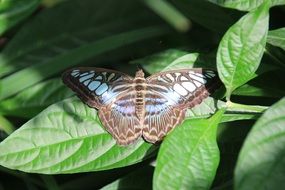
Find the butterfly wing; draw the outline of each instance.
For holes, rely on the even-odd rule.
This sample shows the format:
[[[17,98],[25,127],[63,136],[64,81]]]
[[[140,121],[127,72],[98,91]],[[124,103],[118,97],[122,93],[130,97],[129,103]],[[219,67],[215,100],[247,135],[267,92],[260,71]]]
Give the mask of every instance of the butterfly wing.
[[[101,107],[99,111],[99,117],[101,121],[106,128],[109,133],[114,137],[119,145],[127,145],[132,143],[140,137],[142,133],[142,128],[139,120],[136,114],[135,101],[135,91],[132,90],[115,100],[114,103]]]
[[[99,109],[101,107],[107,105],[111,103],[121,94],[127,91],[131,88],[131,85],[133,78],[123,73],[111,70],[98,68],[86,67],[78,68],[71,69],[65,72],[62,77],[64,83],[74,91],[78,95],[81,100],[91,107]]]
[[[145,110],[145,115],[143,127],[143,136],[146,141],[153,143],[155,143],[162,140],[162,139],[172,128],[176,126],[182,122],[185,116],[186,109],[180,109],[179,106],[173,105],[168,104],[168,99],[155,91],[148,91],[146,95]]]
[[[103,125],[106,129],[116,140],[119,145],[127,145],[133,142],[142,135],[141,129],[138,118],[135,114],[134,90],[132,85],[133,81],[133,78],[123,73],[111,70],[96,68],[86,67],[84,68],[76,68],[68,71],[63,74],[63,79],[64,83],[77,93],[81,100],[91,107],[99,109],[98,114]]]
[[[148,141],[154,143],[161,140],[168,132],[183,121],[187,108],[191,108],[200,103],[214,90],[221,84],[215,71],[198,69],[187,69],[181,70],[164,72],[153,75],[147,78],[147,84],[148,82],[146,97],[145,117],[143,129],[143,137]]]

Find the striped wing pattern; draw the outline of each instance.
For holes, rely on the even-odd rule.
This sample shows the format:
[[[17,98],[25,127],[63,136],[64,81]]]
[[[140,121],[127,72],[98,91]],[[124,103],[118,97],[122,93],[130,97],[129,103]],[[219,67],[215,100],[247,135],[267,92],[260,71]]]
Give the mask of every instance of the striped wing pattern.
[[[167,105],[168,101],[165,97],[154,92],[148,92],[146,95],[145,116],[143,126],[143,136],[145,140],[149,142],[154,143],[161,141],[166,134],[173,128],[182,122],[185,116],[186,109],[179,109],[179,107],[174,105]]]
[[[120,96],[126,92],[130,90],[133,78],[123,73],[111,70],[98,68],[86,67],[81,68],[75,68],[67,71],[63,74],[62,78],[64,83],[74,91],[75,91],[81,100],[91,107],[98,109],[105,105],[110,104],[116,97]]]
[[[134,93],[130,92],[127,94],[117,99],[111,104],[104,106],[99,109],[99,117],[106,129],[116,140],[119,145],[126,145],[130,144],[135,141],[141,136],[142,130],[139,119],[136,115],[135,100]]]
[[[211,70],[193,69],[189,70],[183,70],[164,72],[156,74],[147,78],[146,103],[146,107],[145,105],[146,112],[143,129],[143,137],[148,141],[154,143],[162,140],[165,135],[172,129],[183,121],[185,117],[186,110],[202,102],[202,100],[209,96],[210,92],[217,88],[219,84],[218,78],[215,72]]]
[[[135,79],[123,73],[111,70],[96,68],[84,68],[76,68],[68,71],[63,74],[63,80],[65,84],[75,91],[82,101],[91,107],[98,109],[99,118],[106,129],[116,140],[119,145],[127,145],[132,143],[142,136],[147,141],[153,143],[161,141],[165,136],[169,132],[184,120],[186,110],[193,107],[198,104],[221,84],[215,71],[198,69],[187,69],[157,73],[145,79],[142,71],[137,71]]]
[[[119,145],[126,145],[131,143],[141,136],[141,131],[138,119],[135,114],[134,91],[132,86],[133,82],[133,78],[123,73],[111,70],[96,68],[75,68],[64,73],[62,78],[65,84],[75,91],[81,100],[91,107],[98,109],[98,115],[103,125],[106,129],[116,140]]]

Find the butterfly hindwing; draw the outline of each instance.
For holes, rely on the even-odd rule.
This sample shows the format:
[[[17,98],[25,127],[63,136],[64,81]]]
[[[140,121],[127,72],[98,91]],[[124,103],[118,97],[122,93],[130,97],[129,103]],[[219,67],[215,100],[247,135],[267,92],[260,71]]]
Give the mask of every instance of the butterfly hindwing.
[[[145,111],[145,115],[143,129],[143,136],[146,141],[153,143],[155,143],[162,140],[165,135],[174,127],[182,122],[185,116],[186,109],[179,109],[179,107],[168,104],[168,100],[164,97],[163,96],[153,92],[149,92],[146,94]]]
[[[135,99],[135,92],[131,90],[130,91],[114,101],[111,105],[103,106],[99,111],[99,117],[101,121],[107,130],[116,140],[118,145],[126,145],[130,144],[135,141],[141,136],[142,132],[142,128],[139,120],[136,114]]]
[[[85,68],[76,68],[66,71],[62,76],[64,83],[77,93],[77,94],[81,99],[83,101],[91,107],[99,109],[100,107],[108,104],[121,94],[129,90],[130,86],[129,84],[132,82],[132,77],[120,72],[115,71],[106,69],[83,67]]]

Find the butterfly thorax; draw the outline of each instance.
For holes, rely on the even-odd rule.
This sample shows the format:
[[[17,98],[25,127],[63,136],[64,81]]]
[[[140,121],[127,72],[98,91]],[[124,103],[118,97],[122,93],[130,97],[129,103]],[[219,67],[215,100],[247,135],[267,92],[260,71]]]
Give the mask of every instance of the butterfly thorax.
[[[144,118],[145,112],[145,108],[144,110],[145,104],[145,100],[144,102],[145,97],[146,87],[146,79],[144,78],[144,74],[142,70],[138,70],[140,71],[137,71],[134,80],[134,88],[136,93],[135,102],[136,106],[135,106],[137,118],[138,116],[139,120],[142,120]]]

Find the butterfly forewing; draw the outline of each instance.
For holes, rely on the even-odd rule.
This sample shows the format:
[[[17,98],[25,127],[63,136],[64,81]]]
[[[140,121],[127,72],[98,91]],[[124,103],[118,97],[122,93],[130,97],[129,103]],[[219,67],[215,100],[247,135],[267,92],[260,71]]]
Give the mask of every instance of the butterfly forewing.
[[[111,103],[116,98],[124,93],[130,89],[133,78],[123,73],[107,69],[93,68],[83,67],[85,68],[75,68],[65,72],[62,77],[65,84],[70,87],[74,91],[75,91],[80,98],[84,102],[90,106],[98,109],[103,106]]]
[[[210,70],[196,69],[186,69],[182,70],[172,71],[158,73],[147,78],[148,84],[148,91],[158,93],[164,96],[168,100],[168,104],[174,105],[178,106],[182,108],[191,108],[198,104],[205,98],[215,89],[216,89],[219,84],[219,80],[217,75],[215,71]]]

